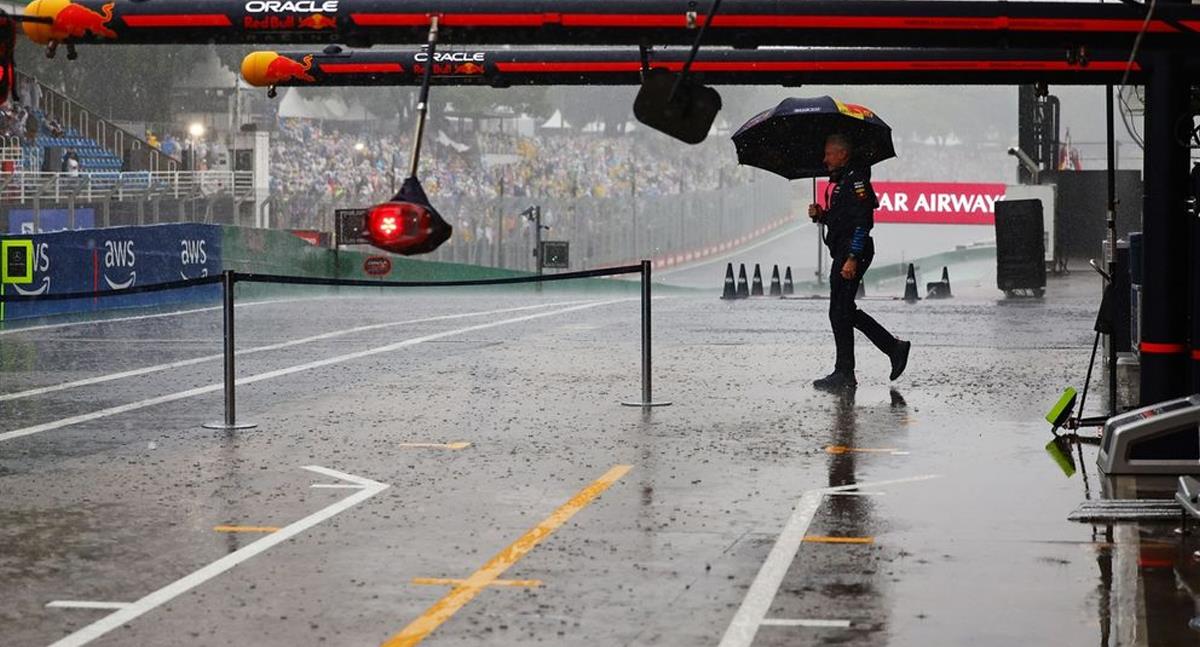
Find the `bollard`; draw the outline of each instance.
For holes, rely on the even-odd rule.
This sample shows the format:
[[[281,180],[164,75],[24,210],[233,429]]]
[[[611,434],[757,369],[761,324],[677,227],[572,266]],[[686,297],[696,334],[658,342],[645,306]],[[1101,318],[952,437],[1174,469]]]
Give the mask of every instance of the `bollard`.
[[[236,423],[235,386],[236,379],[235,362],[234,296],[235,274],[233,270],[225,270],[222,275],[223,297],[224,357],[224,421],[217,423],[206,423],[201,426],[209,429],[230,430],[249,429],[257,426],[253,423]]]
[[[920,300],[917,289],[917,285],[915,275],[915,267],[911,262],[908,266],[905,288],[905,291],[903,299],[905,302],[912,303]]]
[[[792,273],[790,266],[787,266],[782,288],[784,297],[794,295],[794,287]]]
[[[933,299],[946,298],[950,298],[953,296],[950,288],[950,283],[948,273],[948,267],[944,266],[941,281],[927,283],[927,298]]]
[[[856,294],[856,298],[863,298],[866,296],[865,287],[865,274],[860,276]]]
[[[722,299],[727,300],[738,299],[733,270],[732,263],[727,263],[727,267],[725,275]]]
[[[747,282],[746,269],[744,264],[739,264],[739,272],[736,293],[739,299],[749,297],[749,290]]]
[[[641,265],[642,271],[641,275],[642,287],[641,295],[642,315],[641,329],[642,339],[642,400],[638,402],[622,402],[622,406],[634,406],[646,408],[668,406],[672,403],[665,401],[656,402],[652,400],[652,392],[651,373],[652,369],[651,346],[651,271],[652,265],[650,260],[642,260]]]
[[[750,294],[752,296],[762,296],[764,295],[762,278],[760,266],[756,263],[754,267],[754,271],[753,276]]]
[[[782,295],[782,291],[780,279],[780,275],[778,265],[774,265],[772,275],[769,291],[769,295],[773,297],[778,297]]]

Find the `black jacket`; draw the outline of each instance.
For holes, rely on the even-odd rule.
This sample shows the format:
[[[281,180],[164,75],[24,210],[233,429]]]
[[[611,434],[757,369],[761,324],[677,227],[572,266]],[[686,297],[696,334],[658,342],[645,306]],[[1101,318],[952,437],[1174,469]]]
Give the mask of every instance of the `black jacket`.
[[[870,167],[858,168],[848,168],[831,174],[830,183],[826,189],[826,208],[825,219],[826,229],[825,242],[834,258],[844,257],[852,253],[860,257],[870,245],[869,233],[873,227],[873,214],[878,205],[877,197],[870,182]]]

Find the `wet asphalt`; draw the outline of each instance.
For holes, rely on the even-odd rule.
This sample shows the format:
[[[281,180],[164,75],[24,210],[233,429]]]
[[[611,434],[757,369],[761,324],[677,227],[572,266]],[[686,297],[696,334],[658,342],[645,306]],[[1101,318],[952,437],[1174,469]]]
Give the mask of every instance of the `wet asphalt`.
[[[1200,591],[1190,543],[1167,527],[1091,526],[1065,521],[1081,500],[1101,496],[1092,447],[1083,448],[1082,472],[1068,480],[1041,449],[1050,436],[1042,417],[1065,385],[1082,386],[1100,285],[1083,270],[1051,282],[1044,300],[1008,300],[981,281],[942,301],[867,300],[860,305],[914,347],[907,373],[889,384],[887,359],[858,337],[859,387],[851,396],[816,392],[810,385],[834,360],[824,301],[767,299],[721,302],[714,292],[676,294],[654,301],[654,397],[674,404],[649,411],[619,405],[640,398],[639,302],[615,294],[450,293],[299,298],[238,308],[238,342],[238,416],[259,426],[240,432],[200,428],[222,417],[220,361],[190,361],[221,352],[219,311],[0,333],[0,454],[0,643],[45,646],[68,636],[92,645],[822,645],[1195,644],[1193,590]],[[140,614],[101,632],[94,627],[114,610],[48,607],[54,600],[135,604]],[[765,611],[741,639],[730,628],[751,599],[764,598]],[[172,363],[161,370],[29,395],[22,392]],[[802,528],[794,554],[768,559],[790,521]],[[252,543],[297,528],[293,536],[259,551]],[[776,564],[776,583],[764,582],[765,563]],[[238,563],[214,575],[212,565],[232,558]],[[248,350],[326,336],[258,353]],[[797,503],[817,501],[807,517]]]

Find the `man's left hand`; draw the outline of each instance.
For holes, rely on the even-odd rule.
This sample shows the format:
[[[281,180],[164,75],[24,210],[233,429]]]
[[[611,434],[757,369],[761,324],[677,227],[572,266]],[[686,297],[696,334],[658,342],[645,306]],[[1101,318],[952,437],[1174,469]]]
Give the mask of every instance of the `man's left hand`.
[[[854,279],[857,274],[857,260],[854,258],[848,258],[843,265],[841,272],[841,276],[848,281]]]

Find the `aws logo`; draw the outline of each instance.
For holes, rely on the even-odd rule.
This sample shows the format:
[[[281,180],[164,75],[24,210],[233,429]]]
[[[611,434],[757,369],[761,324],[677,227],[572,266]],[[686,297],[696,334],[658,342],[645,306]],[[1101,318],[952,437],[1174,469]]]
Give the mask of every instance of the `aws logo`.
[[[189,240],[185,239],[180,241],[181,247],[180,256],[181,262],[185,270],[190,266],[199,265],[203,266],[207,264],[208,258],[205,239]],[[199,277],[208,277],[208,267],[203,267],[200,272]],[[186,275],[186,271],[180,271],[181,278],[186,279],[193,278]]]
[[[136,254],[134,248],[134,241],[130,240],[113,241],[108,239],[105,243],[104,265],[105,269],[104,276],[105,281],[112,290],[126,289],[133,286],[136,281]],[[109,270],[124,270],[129,269],[129,278],[123,281],[114,281],[109,275]]]
[[[33,261],[34,261],[33,271],[44,273],[40,287],[32,289],[26,289],[17,284],[12,285],[18,294],[27,295],[39,295],[49,293],[51,284],[51,276],[49,276],[49,272],[51,265],[51,260],[49,254],[49,243],[40,243],[35,246]]]

